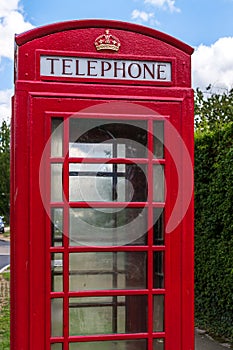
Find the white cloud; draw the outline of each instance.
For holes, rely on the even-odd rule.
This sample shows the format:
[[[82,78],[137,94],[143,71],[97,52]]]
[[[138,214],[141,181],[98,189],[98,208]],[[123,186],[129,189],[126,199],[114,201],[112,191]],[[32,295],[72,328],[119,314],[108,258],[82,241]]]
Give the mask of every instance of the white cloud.
[[[19,5],[19,0],[1,0],[0,7],[0,17],[5,17],[11,13],[13,11],[17,10]]]
[[[142,11],[140,11],[136,9],[132,11],[131,18],[134,19],[139,19],[145,22],[148,22],[149,19],[153,17],[154,17],[154,13],[150,13]]]
[[[170,12],[180,12],[180,9],[175,6],[175,0],[144,0],[145,5],[146,4],[149,4],[154,6],[158,8],[160,8],[164,10],[170,10]]]
[[[154,15],[154,13],[152,12],[139,11],[138,9],[134,9],[131,14],[131,18],[134,20],[139,20],[141,22],[148,22],[152,25],[156,24],[157,25],[161,24],[159,22],[155,20]]]
[[[210,84],[216,88],[220,89],[222,88],[229,89],[233,88],[233,37],[225,37],[218,39],[215,43],[210,46],[200,45],[195,51],[192,57],[193,85],[195,87],[199,87],[202,89],[204,89]]]
[[[3,57],[13,60],[14,58],[14,37],[15,33],[20,33],[33,28],[33,25],[25,20],[23,14],[22,10],[19,5],[19,0],[0,0],[0,64]],[[13,90],[9,89],[0,91],[0,124],[4,118],[9,120],[11,114],[11,97],[13,94]],[[0,71],[3,71],[5,67],[3,65],[0,69]]]
[[[1,0],[0,5],[0,58],[5,57],[9,58],[13,60],[14,56],[14,37],[15,33],[20,33],[33,28],[33,25],[25,20],[19,6],[19,0]]]
[[[11,113],[11,97],[13,94],[13,89],[9,89],[0,91],[0,126],[3,120],[7,120],[10,121]]]

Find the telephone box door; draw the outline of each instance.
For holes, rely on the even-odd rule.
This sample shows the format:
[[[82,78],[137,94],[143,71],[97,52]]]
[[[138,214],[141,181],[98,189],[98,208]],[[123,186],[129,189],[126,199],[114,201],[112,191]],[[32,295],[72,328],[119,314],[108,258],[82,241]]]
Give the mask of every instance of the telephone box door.
[[[32,149],[36,163],[32,162],[32,175],[33,201],[31,211],[32,248],[33,252],[31,270],[32,285],[37,287],[33,290],[31,302],[32,309],[31,330],[31,341],[46,342],[46,349],[59,350],[91,349],[95,347],[99,349],[160,350],[179,349],[181,342],[181,320],[180,316],[182,287],[181,278],[181,226],[175,224],[171,233],[165,233],[178,194],[179,170],[176,164],[180,150],[174,150],[173,142],[177,141],[175,130],[179,123],[181,103],[162,104],[157,102],[100,100],[93,101],[84,99],[52,99],[46,102],[35,96],[32,100],[32,111],[36,133],[32,138]],[[41,337],[41,329],[35,326],[40,323],[45,325],[45,337]],[[46,234],[42,235],[38,222],[46,227]],[[42,299],[45,288],[46,300]],[[40,173],[38,182],[37,167]],[[39,125],[41,118],[45,123]]]

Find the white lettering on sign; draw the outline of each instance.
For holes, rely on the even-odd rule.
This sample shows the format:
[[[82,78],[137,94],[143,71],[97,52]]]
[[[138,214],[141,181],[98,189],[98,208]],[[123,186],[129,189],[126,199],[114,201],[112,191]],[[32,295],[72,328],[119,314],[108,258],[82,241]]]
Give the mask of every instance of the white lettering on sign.
[[[94,58],[84,58],[53,56],[48,56],[42,55],[40,58],[40,75],[46,77],[61,77],[82,78],[105,79],[130,80],[151,81],[160,81],[171,82],[171,62],[144,61],[118,60]]]

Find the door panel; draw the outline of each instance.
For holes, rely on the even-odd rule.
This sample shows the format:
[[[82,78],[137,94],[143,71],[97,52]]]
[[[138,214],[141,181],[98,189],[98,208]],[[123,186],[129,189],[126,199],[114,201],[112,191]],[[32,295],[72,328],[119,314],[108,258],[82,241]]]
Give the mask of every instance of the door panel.
[[[171,234],[166,234],[165,229],[176,199],[178,189],[177,171],[170,152],[172,140],[169,140],[169,123],[179,130],[181,102],[167,103],[136,101],[145,110],[143,114],[123,113],[103,107],[103,112],[94,114],[90,101],[78,99],[51,99],[33,98],[32,109],[34,126],[32,130],[31,149],[38,161],[31,164],[31,195],[38,199],[39,206],[32,200],[31,241],[33,262],[30,268],[33,282],[31,292],[32,327],[31,342],[38,341],[42,349],[45,343],[47,349],[92,349],[93,345],[102,349],[108,348],[113,341],[116,349],[139,350],[169,350],[180,348],[180,322],[181,290],[180,229],[179,225]],[[34,328],[40,322],[47,325],[44,332]],[[100,100],[94,105],[108,104],[112,102]],[[111,341],[107,338],[110,333],[113,337]],[[40,183],[37,175],[40,167]],[[46,292],[46,301],[42,298]],[[43,260],[41,264],[35,262]]]

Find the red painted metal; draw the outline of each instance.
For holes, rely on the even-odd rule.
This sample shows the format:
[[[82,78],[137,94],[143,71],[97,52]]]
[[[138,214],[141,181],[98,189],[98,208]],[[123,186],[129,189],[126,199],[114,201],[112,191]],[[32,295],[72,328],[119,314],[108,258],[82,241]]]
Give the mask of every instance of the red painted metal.
[[[180,50],[185,52],[190,55],[192,54],[193,50],[190,46],[162,32],[155,30],[154,29],[131,23],[121,22],[122,21],[97,20],[84,20],[64,22],[52,24],[42,27],[34,29],[22,34],[16,36],[16,41],[18,45],[22,45],[26,43],[35,39],[39,38],[56,33],[85,28],[85,29],[96,28],[114,28],[122,30],[134,32],[139,34],[143,34],[152,37],[157,38],[161,41],[167,43],[172,46],[176,47]]]
[[[147,340],[147,350],[157,350],[153,345],[154,340],[160,338],[164,339],[164,350],[194,350],[193,291],[193,194],[186,186],[192,186],[189,165],[193,163],[193,94],[191,89],[190,58],[193,49],[178,40],[158,31],[134,24],[102,20],[84,20],[53,24],[16,36],[17,50],[15,92],[13,104],[11,172],[11,230],[12,234],[11,253],[11,312],[11,350],[50,350],[53,343],[61,343],[64,350],[69,350],[69,344],[75,342],[143,339]],[[89,208],[91,203],[81,202],[69,202],[69,163],[100,163],[104,160],[100,158],[76,158],[68,156],[69,140],[69,119],[71,115],[77,118],[109,119],[117,121],[132,120],[146,120],[148,124],[148,158],[108,158],[108,164],[145,164],[148,168],[148,197],[146,202],[91,202],[92,207],[134,208],[147,207],[148,240],[146,245],[111,246],[69,246],[69,208]],[[148,303],[147,322],[148,328],[146,332],[134,333],[69,336],[69,297],[110,296],[139,296],[146,295]],[[69,254],[77,252],[145,252],[147,256],[147,289],[76,291],[69,291]],[[40,54],[115,59],[169,61],[172,65],[172,82],[148,82],[85,79],[66,79],[58,77],[48,78],[40,76]],[[186,212],[171,233],[166,233],[164,245],[154,245],[153,236],[153,208],[165,208],[165,226],[170,218],[180,190],[182,194],[179,210]],[[64,118],[64,130],[63,157],[52,157],[47,153],[43,176],[40,183],[39,172],[42,155],[51,134],[51,120],[55,117]],[[44,208],[63,208],[63,229],[65,233],[62,246],[51,246],[51,221]],[[64,197],[62,202],[50,202],[50,167],[51,163],[63,163],[63,185]],[[156,163],[164,166],[167,191],[166,201],[156,203],[153,198],[153,167]],[[106,30],[110,29],[113,35],[120,39],[121,47],[119,53],[96,52],[94,40]],[[51,253],[63,253],[63,291],[55,292],[51,290]],[[63,335],[58,337],[51,336],[51,301],[55,298],[61,298],[63,302]],[[153,159],[153,124],[155,120],[164,120],[165,153],[163,159]],[[165,295],[164,331],[155,332],[153,328],[153,299],[154,295]],[[153,258],[155,252],[163,252],[165,280],[163,288],[155,288],[154,283],[155,268]],[[185,192],[191,193],[189,207],[185,207]],[[40,189],[42,185],[46,190],[46,200],[42,201]],[[175,132],[183,142],[183,149],[178,148]],[[191,162],[187,165],[187,153]],[[107,108],[112,104],[114,108]]]

